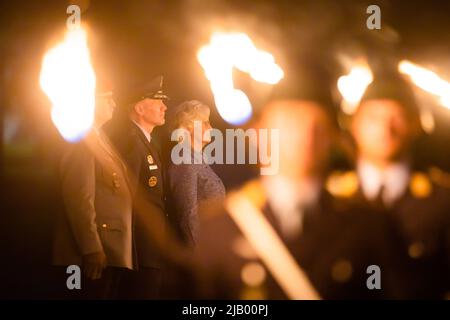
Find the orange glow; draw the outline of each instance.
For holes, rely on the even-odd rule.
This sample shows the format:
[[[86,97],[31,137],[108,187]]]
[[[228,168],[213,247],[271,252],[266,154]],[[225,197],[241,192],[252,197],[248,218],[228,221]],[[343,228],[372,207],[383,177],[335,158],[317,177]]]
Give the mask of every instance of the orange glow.
[[[88,50],[86,33],[83,29],[78,28],[67,32],[64,41],[48,51],[45,55],[43,59],[40,76],[40,83],[42,90],[46,93],[52,104],[51,117],[54,124],[64,139],[70,142],[75,142],[81,139],[88,133],[94,122],[95,100],[95,89],[96,79],[94,71],[90,61],[89,48]]]
[[[399,64],[398,68],[401,73],[408,75],[413,83],[417,86],[425,91],[430,93],[438,97],[441,105],[449,109],[450,109],[450,83],[443,79],[438,75],[432,71],[418,65],[406,60],[402,60]]]
[[[352,114],[356,109],[367,87],[373,80],[373,76],[371,71],[368,65],[364,63],[358,63],[351,68],[349,74],[342,76],[338,79],[337,86],[343,98],[342,108],[344,112],[348,114]]]
[[[246,34],[240,33],[214,33],[211,38],[210,43],[202,47],[198,52],[197,57],[199,62],[203,68],[206,76],[209,81],[214,96],[217,109],[224,120],[233,124],[238,124],[245,123],[250,117],[252,113],[252,106],[247,96],[241,91],[234,88],[232,73],[233,67],[247,73],[256,81],[273,85],[279,82],[284,76],[283,70],[276,64],[274,58],[270,53],[257,49],[251,40]]]

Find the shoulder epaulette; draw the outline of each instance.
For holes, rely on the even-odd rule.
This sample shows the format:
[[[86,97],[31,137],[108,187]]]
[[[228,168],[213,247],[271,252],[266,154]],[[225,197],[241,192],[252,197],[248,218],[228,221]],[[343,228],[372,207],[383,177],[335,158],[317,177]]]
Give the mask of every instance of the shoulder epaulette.
[[[359,183],[357,175],[355,171],[345,171],[347,172],[339,171],[335,171],[329,175],[326,181],[326,190],[332,195],[336,197],[350,197],[354,195],[357,191],[359,186]]]

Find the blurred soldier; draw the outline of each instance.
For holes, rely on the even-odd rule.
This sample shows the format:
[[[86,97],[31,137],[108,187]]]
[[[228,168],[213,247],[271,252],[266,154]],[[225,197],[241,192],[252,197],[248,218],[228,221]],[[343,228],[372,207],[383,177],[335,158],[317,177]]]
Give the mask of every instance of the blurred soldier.
[[[77,265],[82,267],[83,277],[81,283],[81,290],[73,290],[74,295],[82,298],[95,299],[107,299],[116,297],[121,277],[125,269],[132,269],[133,265],[132,256],[132,206],[130,189],[126,174],[126,168],[100,127],[111,118],[115,104],[112,98],[112,92],[101,92],[96,98],[95,124],[93,129],[83,141],[69,146],[62,159],[60,167],[63,199],[65,207],[65,215],[60,217],[56,224],[56,235],[54,243],[53,258],[54,264],[63,266]],[[66,286],[67,275],[64,268],[64,279],[59,280],[58,287]],[[70,292],[65,287],[66,293]]]
[[[158,149],[151,136],[153,129],[164,124],[166,107],[163,101],[169,98],[162,92],[162,76],[152,81],[136,87],[123,90],[118,95],[121,108],[117,118],[107,124],[105,130],[120,153],[127,166],[133,197],[133,222],[135,234],[134,240],[137,270],[127,275],[128,290],[124,298],[147,299],[158,298],[161,284],[161,276],[163,264],[162,257],[165,236],[166,220],[166,208],[164,190],[165,186],[164,179],[163,164]]]
[[[384,237],[391,236],[387,231],[382,237],[380,230],[385,230],[384,220],[375,215],[366,214],[370,221],[364,219],[356,207],[350,208],[335,200],[324,187],[329,163],[331,149],[338,132],[331,95],[326,85],[320,86],[318,80],[312,76],[304,81],[286,78],[275,88],[276,92],[270,103],[261,112],[258,128],[280,129],[280,165],[278,174],[263,177],[242,188],[258,199],[255,203],[280,237],[296,261],[305,272],[312,284],[323,298],[378,298],[382,295],[395,296],[389,289],[388,277],[381,281],[386,290],[382,293],[369,290],[366,285],[366,267],[375,263],[384,266],[389,260]],[[270,275],[252,246],[227,214],[206,219],[201,226],[198,253],[201,264],[202,298],[258,299],[265,298],[278,299],[287,297]],[[270,141],[270,148],[276,148],[275,141]]]
[[[333,178],[334,190],[338,193],[344,191],[344,196],[354,201],[363,202],[386,213],[398,230],[405,248],[397,255],[409,255],[408,260],[403,273],[409,275],[410,280],[406,288],[409,298],[442,298],[450,289],[449,283],[450,231],[449,227],[450,205],[449,180],[446,175],[435,169],[431,171],[417,170],[411,153],[414,141],[420,136],[419,111],[408,83],[399,76],[382,79],[376,79],[368,88],[352,120],[351,129],[357,148],[356,171],[339,174]]]

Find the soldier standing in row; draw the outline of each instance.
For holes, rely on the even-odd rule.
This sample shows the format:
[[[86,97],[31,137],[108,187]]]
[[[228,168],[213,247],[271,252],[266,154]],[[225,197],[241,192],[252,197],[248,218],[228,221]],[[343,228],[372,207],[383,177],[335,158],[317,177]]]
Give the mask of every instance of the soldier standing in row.
[[[135,87],[122,90],[118,95],[119,111],[114,120],[107,124],[105,129],[127,166],[133,196],[134,260],[136,270],[126,274],[127,292],[123,298],[132,299],[154,299],[159,297],[161,286],[163,267],[163,255],[166,236],[167,218],[164,176],[164,168],[158,148],[151,136],[153,129],[165,123],[165,112],[167,108],[164,102],[168,97],[162,92],[162,76],[154,80]]]
[[[64,214],[58,217],[55,228],[55,236],[53,250],[53,264],[65,267],[60,269],[62,277],[57,279],[57,286],[70,297],[88,299],[110,299],[117,298],[120,290],[122,275],[133,268],[132,249],[132,204],[131,193],[125,165],[110,143],[102,128],[103,124],[111,118],[115,104],[110,90],[103,90],[97,94],[94,127],[88,135],[80,142],[68,146],[60,165],[60,173],[61,187],[65,210]],[[81,266],[82,274],[81,283],[81,290],[69,290],[66,286],[66,280],[68,276],[65,271],[68,265],[76,265]]]
[[[418,170],[412,154],[414,143],[421,133],[418,107],[415,102],[412,90],[407,82],[399,76],[392,76],[387,78],[378,78],[368,87],[352,120],[351,131],[357,148],[356,170],[336,175],[333,179],[335,193],[354,201],[359,202],[383,212],[391,220],[402,240],[403,249],[397,255],[407,255],[408,259],[403,268],[403,273],[409,276],[409,281],[404,289],[410,298],[431,299],[441,299],[450,293],[449,275],[450,265],[450,180],[447,175],[436,169],[428,170]]]
[[[274,229],[298,264],[303,270],[321,297],[329,299],[401,297],[401,293],[395,291],[396,274],[391,253],[388,228],[383,217],[367,212],[364,208],[352,207],[332,196],[325,187],[325,183],[332,147],[338,132],[333,102],[328,85],[319,81],[312,72],[310,76],[304,79],[285,78],[275,89],[275,95],[262,111],[258,128],[280,129],[280,168],[278,174],[271,176],[263,176],[243,188],[258,198],[258,207]],[[202,289],[201,296],[205,298],[260,299],[284,299],[286,295],[268,272],[257,253],[229,216],[225,214],[205,220],[201,224],[198,250]],[[382,290],[371,290],[366,286],[367,275],[366,270],[372,263],[389,270],[382,280]]]

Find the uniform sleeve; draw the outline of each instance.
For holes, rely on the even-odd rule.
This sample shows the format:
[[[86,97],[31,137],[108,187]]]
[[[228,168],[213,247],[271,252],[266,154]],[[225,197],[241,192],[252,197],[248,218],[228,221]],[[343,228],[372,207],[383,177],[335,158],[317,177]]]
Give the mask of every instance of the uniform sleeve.
[[[65,212],[81,254],[85,255],[103,250],[101,242],[97,231],[97,227],[95,219],[96,215],[95,206],[95,160],[92,154],[84,144],[81,143],[72,147],[64,156],[61,163],[61,172],[62,194],[65,207]]]
[[[131,185],[131,190],[134,197],[139,189],[139,181],[140,173],[142,165],[143,157],[136,142],[131,139],[127,137],[126,145],[122,148],[121,154],[126,165],[128,170],[128,174]]]
[[[446,258],[447,270],[450,270],[450,215],[447,215],[447,221],[445,231],[445,250]],[[446,284],[447,294],[450,294],[450,273],[447,273],[446,278]]]
[[[198,179],[195,169],[190,165],[182,165],[173,165],[169,171],[169,179],[171,195],[176,214],[177,223],[184,239],[188,244],[193,245],[196,243],[198,235],[198,200],[197,196],[198,192]]]

